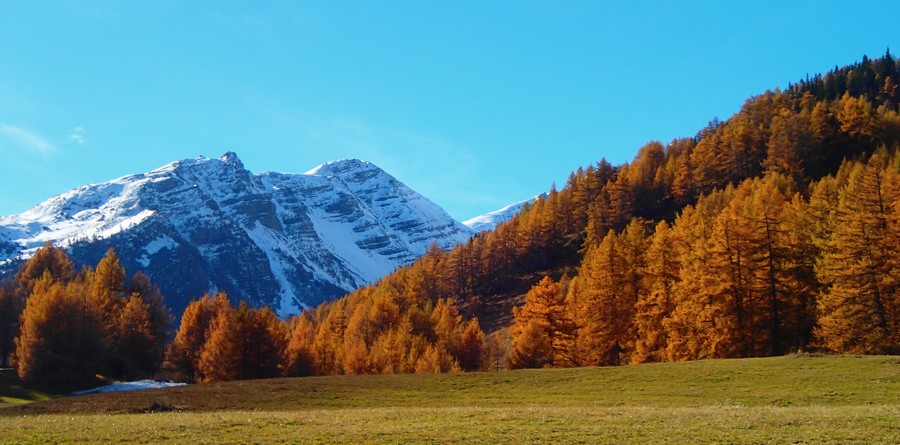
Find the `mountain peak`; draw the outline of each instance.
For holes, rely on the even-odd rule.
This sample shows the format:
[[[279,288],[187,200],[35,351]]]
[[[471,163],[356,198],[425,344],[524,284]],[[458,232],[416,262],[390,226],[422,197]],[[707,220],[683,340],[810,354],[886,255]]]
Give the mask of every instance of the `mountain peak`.
[[[331,161],[318,166],[306,173],[307,175],[334,176],[347,173],[348,172],[354,172],[370,170],[376,170],[383,171],[380,168],[368,161],[357,159],[345,159],[341,160]]]
[[[218,159],[226,164],[234,165],[236,167],[243,169],[244,165],[235,152],[232,151],[228,151]]]
[[[215,158],[208,158],[204,156],[199,156],[195,158],[188,158],[175,161],[152,170],[150,173],[166,174],[172,171],[182,171],[185,169],[191,169],[199,167],[204,168],[215,168],[215,165],[231,166],[239,170],[244,170],[244,165],[235,152],[228,151],[217,159]]]
[[[229,163],[241,163],[241,162],[236,153],[232,151],[228,151],[222,155],[219,159],[224,162]]]

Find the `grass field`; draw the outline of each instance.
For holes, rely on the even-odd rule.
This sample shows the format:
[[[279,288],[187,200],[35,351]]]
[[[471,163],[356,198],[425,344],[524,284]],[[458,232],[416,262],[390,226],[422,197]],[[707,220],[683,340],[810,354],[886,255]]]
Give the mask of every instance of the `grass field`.
[[[236,382],[124,393],[64,398],[0,408],[0,443],[90,442],[95,443],[380,443],[389,442],[510,443],[900,443],[900,357],[826,357],[792,356],[766,359],[717,360],[618,367],[440,375],[346,376]]]

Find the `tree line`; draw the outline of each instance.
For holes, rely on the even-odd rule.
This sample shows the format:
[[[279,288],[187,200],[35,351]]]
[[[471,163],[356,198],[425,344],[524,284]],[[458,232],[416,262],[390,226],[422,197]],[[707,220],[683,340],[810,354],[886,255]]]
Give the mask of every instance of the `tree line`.
[[[95,267],[76,271],[72,261],[63,249],[47,244],[38,250],[32,258],[23,265],[13,279],[4,281],[0,287],[0,357],[4,367],[14,364],[20,377],[26,384],[54,389],[65,389],[83,387],[96,383],[98,376],[114,379],[132,379],[153,376],[163,361],[172,317],[158,288],[141,272],[128,278],[111,248]]]
[[[381,291],[313,309],[284,321],[267,307],[251,308],[244,301],[235,306],[225,293],[209,294],[191,302],[183,313],[173,338],[171,328],[174,321],[158,289],[141,271],[128,278],[112,248],[94,268],[85,267],[78,273],[65,250],[48,243],[20,268],[18,274],[0,284],[0,326],[3,367],[13,365],[26,385],[63,390],[93,386],[105,380],[124,380],[150,377],[164,373],[191,382],[202,382],[327,374],[420,373],[486,370],[488,343],[476,319],[465,321],[453,303],[445,299],[429,300],[421,294]]]
[[[188,381],[199,382],[290,376],[337,374],[420,373],[484,370],[487,366],[487,343],[476,319],[465,323],[454,306],[447,300],[430,301],[416,300],[397,292],[384,291],[353,300],[345,299],[336,304],[324,305],[283,322],[268,308],[250,308],[243,302],[236,309],[222,292],[190,302],[182,317],[181,324],[168,351],[167,362]]]

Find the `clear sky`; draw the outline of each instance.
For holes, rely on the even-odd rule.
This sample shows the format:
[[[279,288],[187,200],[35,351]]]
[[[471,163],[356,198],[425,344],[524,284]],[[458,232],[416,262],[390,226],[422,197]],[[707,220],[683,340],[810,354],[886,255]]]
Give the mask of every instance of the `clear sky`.
[[[13,214],[74,187],[147,171],[175,160],[235,151],[251,171],[303,172],[329,160],[359,158],[373,162],[463,220],[545,192],[554,181],[562,187],[569,172],[605,157],[614,164],[628,162],[647,141],[693,135],[713,117],[728,118],[751,96],[831,68],[882,55],[888,46],[900,55],[900,1],[708,1],[408,1],[49,1],[0,1],[0,215]]]

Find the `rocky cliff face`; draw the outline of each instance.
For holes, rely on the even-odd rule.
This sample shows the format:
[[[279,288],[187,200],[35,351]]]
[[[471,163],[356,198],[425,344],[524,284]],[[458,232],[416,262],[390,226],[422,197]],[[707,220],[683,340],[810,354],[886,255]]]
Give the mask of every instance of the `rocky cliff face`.
[[[77,263],[94,264],[113,246],[129,274],[141,269],[161,288],[174,312],[180,313],[189,301],[211,290],[226,291],[234,300],[245,299],[253,305],[270,305],[281,315],[291,314],[374,281],[423,254],[433,241],[445,249],[468,239],[473,232],[449,216],[443,210],[371,163],[357,160],[335,161],[302,174],[267,173],[252,174],[232,152],[217,159],[200,158],[175,162],[147,173],[123,177],[103,184],[87,185],[50,199],[19,215],[0,218],[0,270],[12,271],[47,240],[67,248]]]

